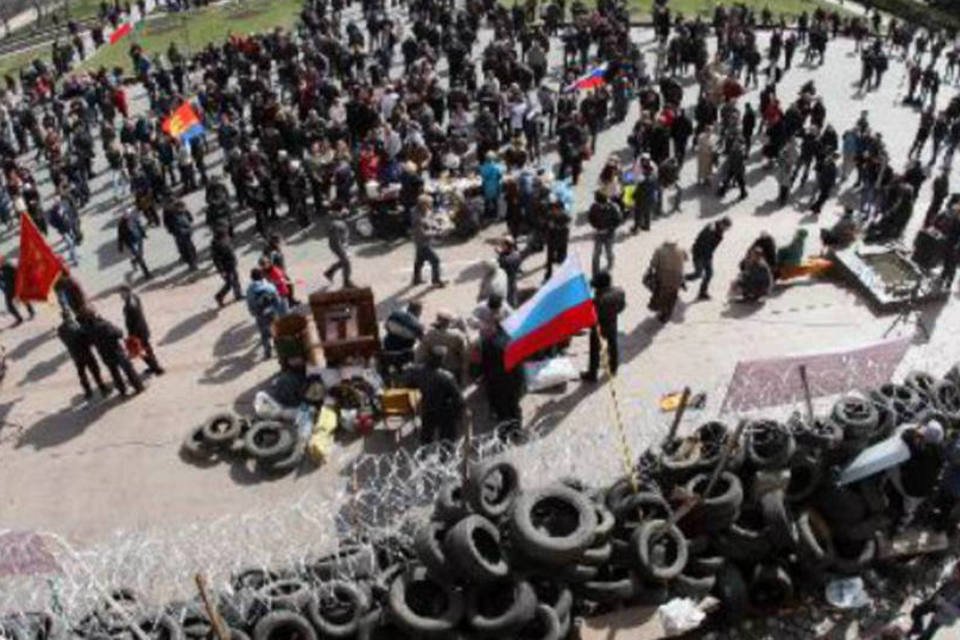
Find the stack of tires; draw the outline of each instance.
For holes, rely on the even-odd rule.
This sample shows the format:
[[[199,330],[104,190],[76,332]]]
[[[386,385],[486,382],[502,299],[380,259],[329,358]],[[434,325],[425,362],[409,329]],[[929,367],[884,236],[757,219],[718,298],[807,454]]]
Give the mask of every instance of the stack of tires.
[[[300,466],[305,454],[305,444],[299,441],[293,425],[278,420],[256,419],[250,421],[230,413],[218,413],[190,431],[182,443],[181,450],[183,456],[195,463],[210,464],[220,461],[252,460],[257,471],[263,474],[274,475],[286,474]]]

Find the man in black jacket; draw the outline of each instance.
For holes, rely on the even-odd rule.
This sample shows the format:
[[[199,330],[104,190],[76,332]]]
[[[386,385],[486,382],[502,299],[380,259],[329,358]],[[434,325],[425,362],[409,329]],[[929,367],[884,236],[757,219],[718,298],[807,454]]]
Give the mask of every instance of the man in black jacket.
[[[220,231],[212,240],[210,252],[213,263],[224,283],[215,295],[215,299],[219,307],[224,307],[224,297],[232,290],[236,301],[241,301],[244,297],[240,282],[238,271],[238,261],[235,253],[230,243],[229,234],[225,231]]]
[[[165,228],[173,237],[181,260],[188,265],[189,271],[196,271],[198,267],[197,260],[197,251],[192,239],[192,229],[193,217],[183,200],[179,199],[175,201],[168,201],[163,208],[163,223]]]
[[[610,375],[615,377],[619,363],[618,332],[617,319],[626,307],[625,294],[621,288],[612,285],[612,278],[608,272],[602,271],[594,276],[591,284],[594,288],[594,302],[597,313],[597,323],[590,329],[589,356],[589,366],[587,371],[581,374],[581,379],[587,382],[596,382],[600,363],[601,337],[606,341]]]
[[[442,368],[447,349],[442,346],[435,346],[428,353],[424,364],[409,369],[405,376],[407,383],[421,392],[421,444],[428,444],[437,439],[453,442],[458,438],[458,428],[464,412],[465,402],[459,386],[453,374]]]
[[[691,252],[694,268],[694,272],[686,276],[686,280],[694,280],[702,277],[698,300],[709,300],[708,287],[713,275],[712,259],[716,249],[722,241],[724,233],[733,225],[727,216],[718,221],[707,224],[699,233],[693,245]]]
[[[104,398],[108,397],[113,390],[103,382],[99,365],[91,349],[92,345],[90,336],[86,333],[73,316],[69,310],[63,310],[62,315],[62,322],[57,331],[58,336],[65,346],[76,367],[86,398],[91,399],[92,393],[88,372],[92,376]]]
[[[839,172],[836,162],[840,154],[832,153],[823,159],[817,171],[817,181],[818,195],[811,205],[811,209],[814,214],[820,214],[823,205],[829,198],[837,182]]]
[[[137,339],[141,344],[143,351],[143,358],[148,367],[149,371],[157,375],[162,375],[165,371],[160,365],[150,342],[150,331],[139,296],[134,293],[129,285],[122,285],[121,294],[124,302],[123,311],[125,323],[128,335]]]
[[[588,220],[594,231],[594,243],[592,261],[592,274],[600,273],[600,261],[601,253],[606,253],[607,261],[607,271],[612,271],[614,264],[614,246],[616,230],[621,221],[621,215],[618,206],[611,202],[603,191],[597,190],[595,194],[595,200],[588,213]]]
[[[23,319],[14,300],[16,284],[17,264],[10,261],[4,256],[0,255],[0,285],[2,285],[7,311],[15,318],[14,326],[17,326],[23,322]],[[28,312],[30,319],[34,319],[35,313],[33,307],[29,302],[23,302]]]
[[[137,394],[144,390],[143,382],[130,361],[121,343],[123,332],[117,327],[107,320],[98,315],[94,310],[87,308],[79,318],[81,326],[88,334],[101,359],[109,370],[112,378],[117,389],[122,396],[127,396],[127,383],[124,379],[124,374]]]

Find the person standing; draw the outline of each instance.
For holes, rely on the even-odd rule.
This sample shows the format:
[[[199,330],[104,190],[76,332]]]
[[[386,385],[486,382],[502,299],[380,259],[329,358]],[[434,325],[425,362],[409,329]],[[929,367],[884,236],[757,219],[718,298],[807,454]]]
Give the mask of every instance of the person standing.
[[[484,217],[486,222],[491,222],[499,218],[499,204],[503,189],[503,168],[497,160],[494,152],[490,151],[486,155],[485,161],[479,168],[484,201]]]
[[[415,255],[412,284],[414,286],[422,284],[422,270],[424,263],[430,263],[433,286],[442,287],[447,284],[441,277],[441,266],[439,257],[432,247],[432,231],[429,218],[432,207],[432,198],[425,194],[419,197],[412,213],[412,222],[411,233],[415,248]]]
[[[92,392],[88,374],[92,376],[98,387],[103,398],[107,398],[112,392],[111,388],[103,382],[99,365],[92,351],[92,342],[90,337],[79,324],[69,310],[65,309],[62,312],[62,323],[58,328],[57,332],[77,370],[78,374],[86,399],[92,399]]]
[[[697,139],[697,153],[698,185],[709,185],[713,178],[713,168],[715,161],[715,153],[713,131],[713,127],[708,125],[704,129],[699,135]]]
[[[717,192],[717,196],[722,199],[726,193],[731,183],[736,183],[740,190],[739,200],[746,200],[748,193],[746,188],[745,173],[746,156],[742,141],[738,137],[731,141],[727,151],[726,166],[726,172]]]
[[[275,286],[266,279],[260,268],[252,268],[250,275],[251,281],[247,289],[245,296],[249,312],[256,322],[265,357],[268,360],[272,358],[272,339],[271,332],[272,322],[282,314],[282,301]]]
[[[417,346],[415,353],[415,361],[422,364],[428,362],[434,349],[440,347],[444,349],[444,356],[440,366],[453,375],[459,385],[467,385],[469,378],[470,352],[469,342],[465,334],[461,329],[462,321],[458,321],[450,311],[439,311],[433,324],[425,333]]]
[[[144,390],[143,382],[130,361],[122,345],[123,332],[117,327],[107,320],[98,315],[94,310],[88,307],[83,312],[79,318],[80,325],[88,334],[101,359],[110,373],[116,388],[122,397],[127,395],[127,381],[137,395]]]
[[[442,367],[447,351],[444,346],[435,346],[428,351],[423,365],[411,368],[405,375],[407,384],[419,390],[421,394],[420,412],[421,432],[421,445],[427,445],[437,440],[453,442],[458,438],[458,427],[464,414],[465,402],[460,388],[453,374]]]
[[[57,196],[52,207],[48,210],[47,215],[49,223],[60,235],[65,245],[70,265],[74,267],[78,265],[78,259],[76,248],[78,241],[76,219],[72,212],[71,207],[61,198]]]
[[[349,229],[344,219],[345,210],[341,208],[332,212],[328,226],[328,245],[331,251],[337,258],[335,262],[324,271],[324,277],[332,283],[337,271],[342,270],[343,278],[343,288],[351,288],[356,287],[351,279],[352,267],[349,252]]]
[[[174,239],[181,260],[188,265],[188,271],[196,271],[198,267],[198,260],[197,251],[192,239],[193,227],[193,217],[181,198],[163,207],[163,225]]]
[[[552,275],[554,265],[563,263],[567,256],[570,233],[570,220],[561,202],[555,201],[551,203],[545,226],[546,258],[544,281],[548,280]]]
[[[162,375],[166,372],[159,363],[150,341],[150,331],[139,296],[134,293],[129,285],[122,285],[121,294],[124,302],[123,307],[124,320],[128,335],[136,339],[140,344],[143,350],[143,358],[150,372],[156,375]]]
[[[691,251],[694,271],[686,276],[687,281],[702,278],[700,289],[697,300],[709,300],[708,287],[713,275],[713,267],[712,262],[715,251],[721,242],[726,231],[731,227],[732,223],[727,216],[720,220],[708,224],[701,230],[696,238]]]
[[[960,262],[960,205],[954,205],[951,214],[947,220],[947,228],[944,234],[944,257],[943,266],[938,280],[939,286],[943,289],[950,290],[956,273],[958,262]]]
[[[819,215],[823,206],[829,198],[838,180],[838,168],[836,162],[838,158],[838,154],[834,153],[829,155],[822,160],[818,169],[816,181],[818,190],[818,195],[811,205],[811,210],[815,215]]]
[[[224,297],[232,290],[236,302],[244,298],[238,273],[238,260],[230,242],[229,235],[226,231],[220,231],[214,238],[211,244],[210,252],[213,263],[224,283],[215,295],[215,300],[219,307],[224,307]]]
[[[519,366],[507,371],[504,362],[504,355],[509,338],[498,322],[491,330],[481,335],[480,345],[482,378],[490,413],[497,425],[507,426],[509,431],[518,432],[522,427],[522,410],[520,404],[524,389],[523,368]]]
[[[931,597],[916,605],[910,614],[913,622],[911,627],[907,634],[907,638],[915,638],[919,640],[931,640],[941,628],[955,624],[960,617],[960,561],[954,565],[949,576]],[[923,619],[932,612],[933,616],[925,626]]]
[[[932,189],[931,200],[924,219],[923,226],[925,229],[933,224],[949,193],[950,189],[949,177],[950,169],[944,166],[940,174],[937,175],[932,182]]]
[[[124,211],[118,224],[118,251],[122,254],[126,248],[132,253],[131,263],[141,269],[146,280],[151,279],[151,274],[144,260],[143,249],[143,242],[146,237],[146,231],[139,219],[129,207]]]
[[[15,302],[17,264],[7,259],[6,256],[0,255],[0,285],[2,285],[6,306],[8,313],[14,317],[15,321],[14,326],[18,326],[23,322],[23,318]],[[31,320],[35,317],[35,310],[29,302],[23,302]]]
[[[580,374],[583,381],[592,383],[597,381],[601,354],[601,337],[606,344],[610,377],[616,377],[619,363],[618,326],[617,318],[626,307],[625,292],[619,287],[613,286],[609,272],[601,271],[594,276],[591,283],[594,289],[594,302],[597,313],[597,323],[590,329],[589,344],[589,361],[588,370]]]
[[[610,202],[603,190],[597,190],[594,195],[595,199],[588,213],[588,220],[594,231],[594,241],[592,261],[592,271],[595,275],[600,272],[600,263],[601,253],[606,253],[607,262],[606,271],[612,271],[615,262],[614,251],[615,232],[621,221],[621,217],[619,209],[615,204]]]
[[[651,298],[648,304],[648,309],[657,313],[658,320],[662,323],[666,323],[671,317],[678,298],[679,291],[683,285],[684,281],[683,266],[686,259],[686,253],[678,247],[676,242],[668,240],[661,244],[654,253],[644,277],[643,282],[651,291]]]

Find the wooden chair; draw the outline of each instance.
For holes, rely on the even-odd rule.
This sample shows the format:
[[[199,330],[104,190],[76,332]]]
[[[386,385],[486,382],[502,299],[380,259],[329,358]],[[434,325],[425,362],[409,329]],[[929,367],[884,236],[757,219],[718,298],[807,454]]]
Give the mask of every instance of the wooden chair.
[[[384,389],[382,396],[382,407],[383,417],[381,430],[394,433],[395,444],[399,444],[404,428],[411,423],[416,431],[419,426],[419,415],[421,396],[419,390],[408,388]]]

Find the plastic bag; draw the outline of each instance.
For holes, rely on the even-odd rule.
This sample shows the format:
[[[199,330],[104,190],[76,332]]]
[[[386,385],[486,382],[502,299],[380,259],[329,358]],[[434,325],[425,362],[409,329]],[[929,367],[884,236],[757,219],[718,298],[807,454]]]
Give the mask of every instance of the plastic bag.
[[[854,609],[869,606],[873,601],[865,591],[863,581],[860,577],[842,579],[836,579],[829,582],[825,589],[825,599],[833,606],[842,609]]]
[[[523,367],[528,391],[533,392],[565,384],[568,380],[578,379],[578,371],[570,359],[564,355],[547,360],[524,363]]]
[[[671,637],[683,634],[700,626],[706,615],[691,598],[676,598],[662,605],[658,609],[661,625],[666,636]]]
[[[300,408],[288,408],[281,405],[268,393],[262,390],[256,392],[253,404],[254,413],[258,418],[268,419],[283,420],[292,422],[297,420]]]

